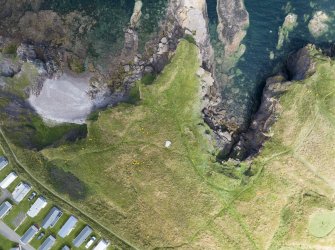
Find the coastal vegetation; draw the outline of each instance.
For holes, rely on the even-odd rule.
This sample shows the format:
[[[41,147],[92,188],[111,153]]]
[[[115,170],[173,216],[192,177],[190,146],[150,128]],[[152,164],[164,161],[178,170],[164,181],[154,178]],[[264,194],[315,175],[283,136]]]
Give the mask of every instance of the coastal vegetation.
[[[8,144],[0,137],[1,144],[7,153],[12,149],[23,164],[28,167],[31,174],[27,174],[18,166],[14,166],[22,176],[38,188],[47,187],[45,194],[66,209],[75,213],[76,208],[85,213],[80,215],[104,234],[111,238],[113,232],[117,232],[120,237],[132,243],[134,247],[147,249],[176,246],[193,249],[265,249],[279,249],[285,247],[307,246],[312,247],[320,244],[324,247],[335,245],[332,224],[322,224],[329,216],[322,213],[316,216],[321,210],[333,211],[335,207],[332,197],[335,189],[332,171],[335,153],[333,145],[335,130],[335,115],[334,111],[335,95],[335,73],[333,60],[323,55],[314,48],[310,50],[310,56],[315,63],[316,73],[304,80],[291,82],[289,90],[280,97],[280,107],[277,121],[271,130],[272,138],[266,142],[260,154],[252,160],[240,163],[228,162],[221,164],[216,161],[216,152],[210,131],[202,119],[200,111],[199,66],[198,47],[183,39],[172,59],[161,74],[138,83],[131,91],[131,102],[96,112],[88,122],[86,137],[36,150],[27,149],[12,141]],[[74,190],[72,185],[65,185],[70,182],[76,184]],[[165,146],[167,141],[172,142],[170,147]],[[318,242],[318,237],[322,237],[322,243]]]

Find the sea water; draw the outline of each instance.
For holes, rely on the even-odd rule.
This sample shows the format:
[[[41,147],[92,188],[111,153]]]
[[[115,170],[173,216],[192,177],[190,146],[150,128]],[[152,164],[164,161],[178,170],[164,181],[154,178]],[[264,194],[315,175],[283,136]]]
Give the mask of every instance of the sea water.
[[[228,78],[221,78],[220,81],[223,100],[223,106],[226,110],[228,116],[240,119],[249,119],[251,114],[256,110],[261,92],[267,77],[279,70],[282,64],[290,53],[297,50],[309,43],[311,43],[321,46],[332,43],[335,39],[335,14],[335,0],[316,0],[312,1],[304,0],[245,0],[245,5],[250,17],[250,25],[247,31],[247,34],[242,43],[246,45],[246,51],[235,66],[228,73]],[[217,39],[216,28],[218,21],[216,10],[216,0],[207,0],[210,23],[210,28],[211,36],[217,58],[222,56],[223,46]],[[308,24],[313,16],[317,11],[322,11],[329,16],[329,20],[327,24],[329,27],[328,32],[319,37],[314,37],[309,31]],[[289,12],[298,15],[297,25],[288,35],[281,48],[277,49],[279,36],[278,32]]]
[[[135,0],[45,0],[40,8],[45,9],[50,9],[63,14],[73,11],[78,11],[93,18],[97,22],[87,36],[90,46],[90,54],[99,57],[114,55],[120,52],[124,44],[124,33],[129,24],[134,7]],[[167,4],[167,0],[142,0],[143,4],[142,11],[142,15],[137,29],[139,36],[139,44],[140,50],[144,51],[144,44],[158,31],[159,23],[165,12]]]

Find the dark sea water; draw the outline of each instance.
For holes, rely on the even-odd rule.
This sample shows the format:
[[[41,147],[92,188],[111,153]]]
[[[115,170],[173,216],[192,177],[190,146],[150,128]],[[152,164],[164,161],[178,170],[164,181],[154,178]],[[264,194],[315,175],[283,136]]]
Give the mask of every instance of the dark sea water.
[[[324,11],[330,18],[334,19],[335,5],[335,0],[317,0],[313,1],[305,0],[245,0],[245,4],[250,16],[250,25],[245,38],[242,43],[246,45],[246,51],[235,67],[229,71],[229,75],[234,80],[227,82],[222,81],[222,92],[227,112],[236,117],[249,117],[257,105],[257,100],[265,81],[268,76],[276,72],[290,52],[295,51],[300,48],[309,43],[314,43],[318,45],[325,45],[335,41],[335,37],[334,20],[330,20],[328,33],[315,39],[310,33],[308,29],[308,22],[316,11]],[[298,25],[293,31],[289,33],[288,40],[285,41],[281,49],[277,50],[278,36],[279,27],[283,24],[285,17],[288,13],[293,13],[298,15]],[[223,45],[217,42],[217,37],[215,27],[217,25],[216,6],[216,0],[207,0],[209,14],[211,25],[211,34],[216,55],[218,57],[222,56]],[[274,53],[274,58],[270,60],[270,52]]]
[[[318,45],[328,44],[335,40],[335,27],[334,22],[335,0],[245,0],[245,4],[250,16],[250,26],[242,43],[246,46],[246,51],[235,66],[227,72],[218,66],[217,75],[227,74],[226,80],[221,80],[222,93],[224,101],[223,105],[229,115],[240,119],[250,117],[251,113],[255,111],[264,82],[267,77],[277,71],[280,66],[290,52],[295,51],[308,43],[314,43]],[[42,8],[55,10],[63,13],[78,10],[94,18],[97,22],[93,29],[88,35],[92,54],[102,56],[117,53],[122,49],[124,40],[124,29],[128,26],[135,0],[45,0]],[[143,0],[142,17],[138,28],[140,49],[144,50],[144,45],[158,29],[158,24],[164,15],[168,0]],[[223,56],[223,45],[218,39],[216,30],[218,22],[216,7],[217,0],[207,0],[208,13],[210,20],[210,30],[212,42],[215,52],[216,59],[222,61]],[[329,24],[329,33],[315,39],[308,30],[308,23],[315,12],[322,10],[332,19]],[[298,14],[298,26],[288,35],[288,39],[284,41],[282,48],[278,50],[276,47],[278,42],[278,31],[288,13]],[[272,53],[273,58],[269,59]]]
[[[91,50],[92,54],[102,56],[109,53],[117,53],[122,49],[124,40],[124,32],[129,23],[133,11],[135,0],[45,0],[42,5],[42,9],[51,9],[64,14],[74,11],[79,11],[94,18],[97,22],[92,31],[87,35],[91,45]],[[165,12],[165,8],[167,4],[167,0],[143,0],[142,16],[138,28],[140,49],[144,50],[144,45],[158,29],[158,24]]]

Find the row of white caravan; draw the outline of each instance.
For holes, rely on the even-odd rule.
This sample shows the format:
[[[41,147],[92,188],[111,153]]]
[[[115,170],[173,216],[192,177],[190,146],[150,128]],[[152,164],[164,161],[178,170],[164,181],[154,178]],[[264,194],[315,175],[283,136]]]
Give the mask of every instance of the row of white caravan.
[[[33,225],[23,234],[20,240],[23,245],[28,244],[37,234],[41,228],[45,230],[54,227],[64,213],[59,208],[53,207],[42,221],[41,226]],[[25,198],[32,189],[30,185],[24,182],[20,182],[15,188],[12,194],[12,201],[18,204]],[[48,202],[43,196],[39,196],[29,209],[27,212],[27,216],[34,218],[41,212],[41,210],[47,206]],[[65,238],[71,233],[78,223],[78,219],[72,215],[71,215],[61,228],[57,234],[61,238]],[[74,247],[78,248],[82,246],[86,240],[90,237],[93,231],[90,226],[86,225],[75,238],[72,243]],[[14,172],[10,172],[0,183],[0,188],[7,189],[19,176]],[[37,250],[50,250],[54,245],[57,239],[53,235],[49,235]],[[0,219],[6,216],[12,208],[14,206],[9,201],[5,201],[0,206]],[[95,250],[105,250],[109,247],[109,242],[103,239],[92,249]],[[8,165],[8,160],[4,157],[0,157],[0,171]],[[96,239],[93,235],[84,247],[90,248]],[[61,250],[69,250],[70,246],[64,246]],[[36,194],[34,193],[34,198]]]
[[[63,213],[58,207],[53,207],[49,212],[42,222],[40,227],[37,225],[32,225],[25,233],[20,240],[22,244],[27,244],[34,238],[41,228],[46,230],[55,226],[63,214]],[[72,215],[71,215],[61,228],[57,233],[60,238],[65,238],[71,233],[78,223],[78,219]],[[93,231],[91,227],[87,225],[80,232],[75,238],[72,242],[74,246],[78,248],[82,246],[92,233]],[[38,250],[47,250],[52,248],[56,241],[56,237],[51,235],[47,237]],[[46,207],[46,201],[37,199],[29,211],[33,211],[33,213],[36,217],[36,212],[37,208],[41,208],[42,206]],[[101,240],[93,250],[105,250],[109,247],[109,242],[105,240]],[[63,246],[63,250],[70,249],[68,246]],[[87,248],[91,245],[87,244]],[[93,238],[95,239],[95,237],[90,237]]]
[[[12,194],[12,200],[17,204],[21,202],[27,194],[31,191],[31,187],[29,184],[22,182],[20,182],[16,187]],[[10,172],[0,183],[0,187],[3,189],[7,189],[18,177],[18,175],[14,172]]]

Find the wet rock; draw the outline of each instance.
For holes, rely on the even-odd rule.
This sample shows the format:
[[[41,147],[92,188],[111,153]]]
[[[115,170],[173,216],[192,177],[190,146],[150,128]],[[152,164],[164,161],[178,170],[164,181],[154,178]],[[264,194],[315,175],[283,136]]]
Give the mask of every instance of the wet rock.
[[[219,22],[218,29],[219,39],[224,43],[225,47],[225,56],[230,56],[238,52],[241,42],[246,34],[246,30],[249,25],[249,15],[244,5],[243,0],[218,0],[218,4],[217,6]]]
[[[166,37],[164,37],[161,39],[161,43],[166,44],[167,44],[168,41]]]
[[[310,21],[308,25],[309,30],[312,35],[317,38],[323,35],[329,30],[329,26],[328,23],[330,18],[329,17],[327,14],[321,11],[317,11],[314,15]]]
[[[310,54],[310,50],[314,47],[311,45],[309,45],[301,49],[296,53],[292,55],[288,58],[286,67],[289,73],[289,75],[290,79],[295,80],[302,80],[304,79],[315,72],[315,65],[312,60]]]
[[[7,77],[12,77],[16,74],[21,70],[21,65],[17,63],[13,63],[10,59],[2,59],[4,60],[0,60],[0,76]]]
[[[21,44],[17,49],[17,55],[21,60],[26,61],[32,61],[36,59],[36,53],[34,49],[34,46],[26,44]]]
[[[196,42],[200,49],[200,52],[202,56],[202,60],[206,65],[207,68],[211,68],[213,59],[213,50],[210,41],[208,26],[207,6],[205,0],[173,0],[172,3],[174,11],[172,14],[176,19],[181,27],[184,29],[185,33],[193,36]]]

